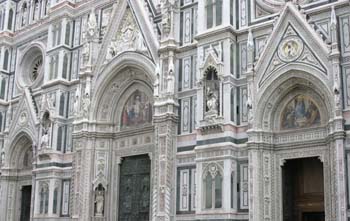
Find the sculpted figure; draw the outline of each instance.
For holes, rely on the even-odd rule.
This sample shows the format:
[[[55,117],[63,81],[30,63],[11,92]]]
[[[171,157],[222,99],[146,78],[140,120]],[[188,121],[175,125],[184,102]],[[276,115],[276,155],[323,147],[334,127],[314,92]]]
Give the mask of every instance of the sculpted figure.
[[[208,112],[215,112],[215,114],[218,110],[218,95],[216,90],[212,90],[209,86],[207,89],[206,99],[207,111]]]
[[[160,84],[159,80],[160,76],[158,72],[156,74],[156,79],[154,85],[154,96],[157,97],[159,96],[159,88]]]
[[[103,216],[104,208],[104,192],[103,190],[99,190],[96,192],[95,203],[95,215],[98,216]]]
[[[82,107],[83,113],[83,117],[88,117],[88,113],[90,108],[90,98],[89,93],[86,93],[84,98],[83,101]]]
[[[41,148],[45,148],[48,147],[49,143],[49,138],[48,131],[45,130],[42,136],[41,141]]]

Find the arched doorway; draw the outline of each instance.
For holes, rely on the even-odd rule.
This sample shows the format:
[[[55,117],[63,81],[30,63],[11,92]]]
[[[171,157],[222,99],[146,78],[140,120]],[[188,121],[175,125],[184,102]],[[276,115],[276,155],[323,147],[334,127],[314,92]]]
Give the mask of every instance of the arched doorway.
[[[337,141],[332,135],[332,130],[328,129],[333,126],[332,122],[334,111],[334,96],[321,80],[314,75],[301,71],[286,72],[271,80],[271,84],[264,85],[258,95],[255,117],[252,127],[248,132],[249,136],[248,146],[249,152],[250,176],[254,186],[250,190],[250,197],[255,199],[251,206],[254,213],[265,217],[269,217],[273,220],[294,221],[318,221],[329,220],[335,214],[331,194],[335,184],[329,181],[336,179],[330,171],[334,170],[333,166],[336,158],[331,155]]]
[[[154,167],[153,161],[155,152],[154,141],[154,127],[153,122],[154,104],[152,80],[145,70],[135,65],[131,64],[112,71],[115,74],[105,83],[97,101],[95,112],[99,125],[98,129],[107,124],[113,131],[110,138],[111,147],[108,149],[97,148],[96,155],[97,161],[104,160],[112,163],[103,165],[109,166],[104,170],[99,168],[97,162],[95,168],[96,174],[94,180],[94,185],[95,199],[97,198],[98,186],[103,186],[106,198],[104,209],[97,209],[97,205],[95,205],[94,217],[105,217],[109,220],[136,220],[145,221],[151,219],[151,213],[152,175]],[[95,143],[100,143],[102,138]],[[105,171],[110,171],[106,175]],[[103,184],[108,183],[108,186]]]
[[[31,220],[33,204],[33,197],[32,197],[34,189],[33,184],[33,178],[32,174],[33,166],[33,143],[31,138],[26,134],[24,133],[17,136],[18,138],[14,140],[12,145],[10,147],[9,155],[4,157],[5,163],[3,169],[3,173],[1,177],[2,181],[1,182],[3,187],[6,188],[7,198],[6,196],[8,206],[6,212],[6,220],[12,220],[27,221]]]

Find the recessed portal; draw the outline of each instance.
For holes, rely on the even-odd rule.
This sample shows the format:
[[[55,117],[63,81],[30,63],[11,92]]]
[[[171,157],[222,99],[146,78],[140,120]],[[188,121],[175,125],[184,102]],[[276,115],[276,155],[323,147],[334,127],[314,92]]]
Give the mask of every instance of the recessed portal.
[[[31,200],[31,196],[32,186],[30,185],[26,186],[24,186],[22,187],[21,196],[21,212],[20,221],[28,221],[30,220],[30,216]]]
[[[318,158],[314,157],[315,158],[307,158],[288,160],[286,162],[282,168],[283,190],[283,221],[325,221],[324,206],[324,189],[323,166],[322,162]]]
[[[150,176],[151,162],[148,155],[141,155],[139,156],[127,157],[123,159],[120,170],[120,177],[119,210],[119,221],[127,221],[131,220],[144,221],[149,221],[150,199]]]

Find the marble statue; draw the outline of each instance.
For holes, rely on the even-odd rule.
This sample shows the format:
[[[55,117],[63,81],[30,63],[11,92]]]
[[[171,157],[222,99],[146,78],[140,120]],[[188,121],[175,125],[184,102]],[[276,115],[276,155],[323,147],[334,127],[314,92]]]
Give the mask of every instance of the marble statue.
[[[103,216],[104,208],[104,192],[103,190],[99,190],[96,192],[95,203],[95,216],[99,217]]]
[[[90,98],[89,93],[86,93],[84,99],[83,97],[82,109],[83,113],[83,117],[86,117],[84,118],[88,117],[88,113],[90,108]]]
[[[217,96],[215,92],[209,92],[207,98],[207,103],[206,101],[208,112],[217,112],[218,103]]]
[[[48,147],[49,143],[49,138],[48,131],[45,130],[44,133],[41,138],[41,148],[45,148]]]

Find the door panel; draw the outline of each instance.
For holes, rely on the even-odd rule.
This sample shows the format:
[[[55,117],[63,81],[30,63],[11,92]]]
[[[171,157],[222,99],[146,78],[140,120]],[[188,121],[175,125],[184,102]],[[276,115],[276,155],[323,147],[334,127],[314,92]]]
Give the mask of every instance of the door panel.
[[[325,221],[324,206],[324,189],[323,182],[324,178],[323,173],[323,164],[318,158],[312,157],[314,158],[306,158],[287,160],[282,169],[283,189],[283,221]]]
[[[22,187],[21,196],[21,212],[20,221],[28,221],[30,220],[30,216],[31,200],[31,194],[32,186],[24,186]]]
[[[120,172],[120,183],[119,206],[119,221],[149,221],[150,197],[150,161],[148,155],[141,155],[143,156],[128,157],[124,158],[121,165]]]

